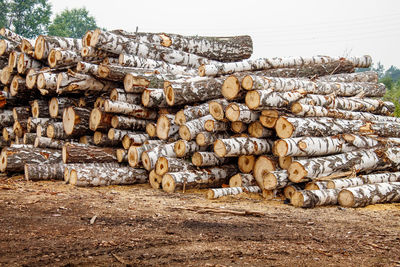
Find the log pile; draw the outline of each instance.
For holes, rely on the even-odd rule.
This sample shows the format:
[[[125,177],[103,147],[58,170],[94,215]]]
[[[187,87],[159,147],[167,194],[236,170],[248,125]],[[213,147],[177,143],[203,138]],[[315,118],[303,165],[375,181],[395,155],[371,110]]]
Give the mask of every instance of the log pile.
[[[400,119],[393,117],[394,104],[380,99],[385,93],[385,86],[379,83],[376,72],[354,73],[355,69],[369,67],[372,61],[370,56],[339,58],[324,56],[249,59],[252,53],[252,41],[249,36],[219,37],[184,36],[175,34],[96,30],[87,32],[82,39],[41,36],[32,42],[4,28],[0,30],[0,61],[2,90],[0,94],[0,125],[2,129],[0,172],[23,172],[28,180],[59,179],[76,186],[96,186],[120,184],[150,183],[153,188],[171,192],[196,188],[211,188],[207,195],[212,198],[249,192],[272,198],[281,194],[290,199],[294,206],[305,207],[338,204],[348,207],[356,207],[375,203],[399,200],[400,132]]]

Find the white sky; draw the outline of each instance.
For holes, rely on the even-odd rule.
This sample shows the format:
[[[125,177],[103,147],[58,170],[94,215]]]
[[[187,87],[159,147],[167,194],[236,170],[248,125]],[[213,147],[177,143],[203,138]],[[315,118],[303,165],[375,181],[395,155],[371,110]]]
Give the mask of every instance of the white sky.
[[[110,29],[122,29],[133,32],[139,26],[139,31],[175,33],[186,35],[226,36],[248,34],[253,38],[254,51],[253,58],[264,57],[299,56],[325,55],[332,56],[354,56],[370,54],[375,62],[381,61],[387,69],[391,64],[400,67],[400,0],[335,0],[331,1],[317,0],[273,0],[269,1],[243,0],[204,0],[200,1],[162,0],[114,0],[110,1],[90,0],[51,0],[54,14],[59,13],[66,8],[75,8],[86,7],[91,15],[95,17],[98,25]]]

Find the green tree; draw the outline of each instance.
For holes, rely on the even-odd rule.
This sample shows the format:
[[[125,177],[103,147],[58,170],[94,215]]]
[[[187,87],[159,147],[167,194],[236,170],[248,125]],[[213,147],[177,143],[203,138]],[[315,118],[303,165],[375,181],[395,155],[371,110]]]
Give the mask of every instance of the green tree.
[[[1,12],[0,13],[0,28],[5,27],[6,27],[7,23],[8,4],[7,4],[5,0],[0,0],[0,8]]]
[[[33,38],[41,34],[45,34],[50,23],[51,9],[51,5],[45,0],[17,0],[7,1],[3,0],[3,4],[5,4],[7,8],[6,19],[7,22],[5,26],[6,27],[27,38]]]
[[[89,30],[93,30],[98,28],[94,17],[89,15],[89,11],[84,8],[77,9],[65,10],[61,13],[56,15],[55,19],[49,27],[49,35],[76,38],[80,38]]]
[[[387,69],[385,73],[385,77],[392,77],[390,78],[394,81],[396,81],[400,80],[400,69],[392,65],[389,69]]]

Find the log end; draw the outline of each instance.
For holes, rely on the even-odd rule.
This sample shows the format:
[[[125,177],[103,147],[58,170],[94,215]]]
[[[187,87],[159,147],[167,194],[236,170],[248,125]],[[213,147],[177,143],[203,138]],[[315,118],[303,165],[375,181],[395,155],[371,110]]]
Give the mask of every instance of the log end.
[[[213,190],[211,189],[210,188],[207,192],[207,199],[212,200],[210,199],[215,199],[215,195]]]
[[[302,112],[303,110],[303,106],[299,103],[296,103],[292,104],[291,108],[291,112],[294,114],[298,114]]]
[[[312,182],[310,182],[305,185],[305,190],[319,190],[324,188],[319,188],[319,187],[316,183]]]
[[[160,38],[161,39],[160,44],[165,47],[170,47],[172,44],[172,40],[169,36],[164,33],[158,35]]]
[[[177,112],[175,116],[175,120],[174,121],[176,125],[180,126],[185,124],[186,122],[186,118],[184,114],[184,110],[181,110]]]
[[[173,88],[171,88],[173,87],[169,85],[165,87],[164,86],[164,90],[167,104],[171,106],[174,106],[175,102],[175,93]]]
[[[89,122],[89,126],[90,130],[95,131],[96,131],[99,126],[101,122],[102,116],[102,111],[98,108],[93,108],[90,114]],[[113,140],[112,138],[111,140]]]
[[[120,164],[121,163],[124,161],[124,156],[126,152],[125,149],[116,149],[116,154],[117,160]]]
[[[288,170],[288,169],[291,164],[293,160],[293,157],[291,156],[282,156],[284,157],[279,157],[278,161],[279,163],[279,167],[284,170]]]
[[[0,172],[5,172],[7,168],[7,152],[4,150],[3,150],[0,155]]]
[[[203,159],[200,153],[199,152],[195,152],[192,156],[192,161],[193,165],[197,166],[199,166],[197,167],[202,166],[203,162]]]
[[[271,172],[276,170],[276,162],[273,158],[263,155],[259,156],[255,162],[253,170],[253,175],[257,182],[257,185],[262,189],[264,188],[263,181],[263,177],[265,173]]]
[[[95,29],[97,30],[94,30],[92,34],[91,34],[89,46],[94,47],[96,47],[97,44],[99,39],[99,35],[101,34],[101,30],[99,29]]]
[[[291,206],[292,205],[296,207],[303,207],[304,205],[304,197],[302,192],[300,191],[294,191],[290,199]]]
[[[173,193],[175,191],[176,185],[175,181],[171,175],[167,173],[162,178],[162,188],[165,192],[169,193]]]
[[[137,167],[140,161],[136,147],[137,146],[130,146],[128,150],[128,164],[132,167]]]
[[[15,76],[14,76],[11,82],[10,88],[10,92],[11,96],[16,96],[18,94],[19,86],[19,81],[21,78],[21,77],[17,75]]]
[[[46,131],[46,136],[50,138],[54,138],[55,136],[55,129],[54,125],[51,125],[51,124],[47,126]],[[37,126],[40,127],[41,127],[41,125]],[[37,127],[37,132],[38,130],[38,129]]]
[[[204,77],[206,74],[206,72],[205,65],[201,65],[198,69],[198,74],[200,77]]]
[[[18,58],[17,65],[17,72],[20,74],[24,74],[26,69],[25,66],[24,62],[25,54],[22,53]]]
[[[46,87],[46,83],[44,74],[42,73],[41,73],[37,75],[37,79],[36,84],[38,89],[44,89]]]
[[[269,172],[270,173],[264,173],[263,178],[263,188],[267,190],[272,190],[276,188],[278,184],[278,182],[276,176],[274,174]]]
[[[146,89],[142,92],[141,101],[143,106],[148,107],[150,104],[150,96],[151,90],[147,89]]]
[[[230,178],[229,182],[229,186],[232,187],[242,187],[242,178],[240,173],[239,173],[235,175]]]
[[[247,124],[244,123],[240,121],[236,121],[231,123],[231,130],[235,133],[242,133],[246,131],[247,129]]]
[[[67,135],[71,135],[73,132],[75,127],[76,121],[76,115],[75,111],[73,107],[68,107],[64,109],[63,116],[63,126],[64,130]]]
[[[78,179],[78,175],[76,170],[72,169],[71,171],[70,169],[69,180],[69,184],[74,185],[76,185]]]
[[[253,79],[250,75],[246,75],[242,80],[242,81],[241,85],[243,89],[247,90],[251,90],[253,89],[253,85],[254,83]]]
[[[109,76],[110,72],[110,70],[108,66],[104,65],[100,64],[102,65],[99,65],[97,74],[98,74],[99,77],[103,78],[107,78]]]
[[[68,155],[67,148],[68,144],[65,144],[62,149],[62,159],[64,164],[67,164],[68,162]]]
[[[54,97],[50,99],[49,104],[49,113],[51,118],[57,118],[58,116],[59,110],[58,99],[55,97]]]
[[[255,109],[259,107],[260,105],[260,100],[261,98],[258,91],[250,91],[246,93],[245,100],[246,105],[251,109]]]
[[[3,68],[1,72],[0,81],[1,79],[2,84],[7,85],[10,83],[10,79],[12,74],[12,69],[9,67],[7,66]]]
[[[123,83],[124,83],[124,88],[126,92],[128,92],[132,91],[133,86],[134,82],[133,75],[128,73],[128,74],[125,75]]]
[[[92,30],[88,30],[82,38],[82,46],[83,46],[82,50],[83,52],[84,48],[86,48],[90,46],[91,42],[91,37],[92,39],[93,32]],[[82,51],[82,56],[84,57],[86,56]]]
[[[291,181],[295,183],[299,183],[300,182],[307,176],[307,172],[303,166],[298,162],[295,162],[291,163],[288,169],[289,179]]]
[[[262,125],[267,128],[274,128],[279,117],[279,112],[276,110],[263,110],[259,119]]]
[[[155,170],[153,169],[149,174],[149,180],[150,184],[153,189],[160,189],[162,184],[162,176],[156,174]]]
[[[156,135],[156,124],[154,123],[147,123],[146,126],[146,132],[149,136],[150,137],[155,137]]]
[[[132,141],[130,137],[128,136],[130,135],[125,135],[124,137],[123,135],[122,141],[122,145],[124,149],[129,149],[130,146],[131,148],[132,142]]]
[[[328,181],[326,187],[327,185],[327,189],[335,189],[336,187],[335,183],[331,181]]]
[[[213,132],[214,131],[215,121],[213,120],[207,120],[204,124],[204,129],[209,132]]]
[[[34,100],[32,103],[31,107],[32,117],[35,118],[39,118],[40,114],[39,100],[38,102],[38,100]]]
[[[0,41],[0,56],[3,56],[7,48],[7,42],[3,39],[1,40]]]
[[[111,126],[114,128],[118,128],[119,122],[119,117],[116,115],[114,115],[111,119]]]
[[[148,152],[143,152],[141,158],[142,163],[145,169],[149,171],[152,169],[151,162],[149,157],[147,153]]]
[[[176,153],[177,157],[184,157],[182,156],[186,155],[186,141],[184,140],[179,140],[175,143],[174,148],[174,152]]]
[[[263,198],[267,200],[271,200],[275,198],[274,197],[276,196],[276,190],[269,190],[263,189],[262,192]]]
[[[157,175],[162,176],[166,173],[167,173],[169,168],[168,159],[164,157],[159,157],[156,163],[155,167],[155,171]]]
[[[352,192],[346,189],[342,189],[344,190],[341,190],[338,196],[338,202],[340,206],[347,207],[353,207],[355,204],[355,200],[354,196]]]
[[[96,131],[93,135],[93,141],[95,145],[99,145],[103,137],[103,133],[98,131]]]
[[[239,80],[236,76],[231,75],[225,80],[222,86],[221,92],[224,97],[229,100],[232,100],[236,98],[239,93],[241,88]]]
[[[196,142],[199,146],[203,146],[207,145],[205,135],[204,137],[204,133],[201,133],[197,134],[196,138]]]
[[[35,43],[34,56],[36,59],[40,60],[44,58],[45,48],[45,41],[43,36],[41,35],[39,36],[38,36]]]
[[[52,49],[49,54],[47,59],[48,63],[51,68],[55,68],[57,65],[57,55],[56,55],[58,51],[54,49]]]
[[[224,108],[222,104],[216,101],[210,101],[209,104],[209,111],[213,118],[217,120],[223,120],[225,116]]]
[[[297,191],[296,187],[292,185],[289,185],[285,187],[283,191],[285,198],[290,200]]]
[[[225,115],[227,119],[233,122],[238,120],[240,115],[240,108],[236,103],[232,103],[228,105],[225,110]]]
[[[35,87],[36,83],[37,77],[35,69],[30,69],[27,71],[26,78],[25,83],[26,81],[26,87],[29,89],[33,89]]]
[[[282,117],[280,117],[276,122],[275,129],[278,136],[283,139],[286,138],[290,138],[292,135],[294,131],[294,127],[293,126],[286,118]]]
[[[280,157],[285,157],[287,154],[288,150],[288,146],[285,140],[278,140],[274,142],[274,145],[272,150],[274,155]]]
[[[238,159],[238,164],[239,170],[243,173],[249,173],[253,170],[254,166],[256,160],[254,155],[240,155]]]
[[[27,181],[29,181],[30,180],[29,175],[29,169],[28,164],[25,164],[24,167],[24,176]]]
[[[64,172],[64,182],[67,183],[69,182],[70,175],[69,168],[67,167],[65,167]]]
[[[219,139],[214,142],[214,151],[217,155],[219,157],[223,157],[225,156],[227,152],[226,151],[226,147],[223,141]]]
[[[188,141],[192,139],[192,138],[189,128],[185,125],[181,125],[183,126],[180,126],[179,130],[179,134],[182,139]]]
[[[156,134],[159,139],[164,140],[168,139],[170,130],[171,124],[167,116],[163,115],[160,115],[157,121],[156,126]],[[159,175],[161,175],[160,173]]]
[[[261,138],[265,137],[270,134],[271,131],[265,129],[259,121],[251,122],[248,128],[249,135],[256,138]]]

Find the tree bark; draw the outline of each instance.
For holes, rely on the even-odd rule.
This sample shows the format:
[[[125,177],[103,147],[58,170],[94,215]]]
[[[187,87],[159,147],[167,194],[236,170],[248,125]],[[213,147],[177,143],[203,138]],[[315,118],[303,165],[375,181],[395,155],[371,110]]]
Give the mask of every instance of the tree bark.
[[[149,171],[155,168],[155,165],[157,160],[160,156],[169,157],[176,157],[176,152],[175,154],[174,147],[176,142],[172,143],[170,143],[162,145],[156,146],[152,148],[147,151],[142,152],[141,159],[143,165],[145,169]]]
[[[62,122],[57,122],[53,123],[50,123],[47,127],[45,131],[41,129],[45,128],[40,126],[42,125],[37,126],[37,134],[39,137],[42,136],[43,133],[45,133],[47,137],[55,139],[63,139],[70,138],[70,134],[69,136],[64,130],[64,127]]]
[[[37,127],[38,125],[42,125],[42,127],[47,127],[49,124],[54,122],[54,120],[50,118],[35,118],[29,117],[27,121],[27,132],[29,133],[36,132]]]
[[[30,106],[17,106],[19,107],[14,107],[12,112],[14,121],[20,121],[27,120],[31,115],[31,110]]]
[[[384,173],[363,175],[357,177],[351,178],[333,179],[335,180],[328,181],[327,186],[327,188],[332,189],[339,189],[352,187],[361,186],[367,184],[387,183],[396,182],[400,182],[400,172],[388,172]]]
[[[11,148],[13,147],[3,148],[0,159],[0,172],[24,172],[24,165],[30,163],[43,164],[60,163],[62,160],[62,156],[60,151],[56,150],[37,148],[25,146],[26,147],[19,147]]]
[[[338,201],[341,206],[348,207],[361,207],[377,203],[396,202],[400,201],[400,182],[394,182],[392,183],[381,183],[369,185],[365,185],[343,189],[339,194]],[[330,189],[333,190],[340,190],[338,189]]]
[[[190,155],[198,151],[203,151],[207,148],[206,147],[202,147],[200,146],[194,141],[179,140],[175,142],[174,149],[177,158],[178,157],[185,157]]]
[[[213,118],[206,120],[204,124],[204,128],[206,131],[215,133],[218,132],[224,132],[230,129],[230,123],[226,121],[218,121]]]
[[[93,108],[90,114],[89,123],[89,129],[93,131],[100,130],[107,130],[111,128],[112,127],[111,122],[113,115],[114,114],[107,113],[102,110],[103,109],[97,108]]]
[[[166,157],[161,156],[158,159],[155,166],[155,170],[156,174],[161,176],[168,172],[180,172],[182,171],[195,169],[195,165],[194,167],[190,162],[183,159]]]
[[[124,89],[117,88],[113,88],[115,89],[112,89],[110,95],[110,99],[113,101],[125,102],[131,104],[141,104],[142,95],[138,94],[128,93],[126,93]]]
[[[363,71],[365,72],[347,73],[343,73],[330,75],[326,75],[318,78],[318,81],[325,82],[342,82],[340,83],[346,82],[350,83],[351,82],[368,82],[377,83],[378,81],[378,76],[377,72],[373,71]]]
[[[158,138],[162,140],[166,140],[167,139],[179,131],[179,126],[174,124],[175,116],[176,115],[168,114],[162,114],[164,115],[160,115],[157,121],[156,128],[156,133]]]
[[[289,179],[288,178],[288,174],[287,170],[276,170],[278,171],[273,171],[266,173],[264,173],[263,178],[263,184],[262,188],[268,190],[281,189],[285,187],[291,183]]]
[[[230,188],[237,187],[257,186],[257,183],[255,179],[252,174],[248,174],[238,173],[236,174],[230,178],[229,183]]]
[[[218,157],[215,153],[211,152],[196,152],[193,154],[191,159],[193,164],[198,167],[211,166],[216,166],[221,165],[227,162],[229,160],[226,158],[222,158]]]
[[[64,163],[76,163],[109,162],[116,162],[116,157],[114,149],[110,148],[102,148],[94,146],[81,145],[66,143],[62,149],[62,159]]]
[[[50,52],[47,59],[47,62],[50,67],[54,69],[65,67],[69,67],[76,66],[76,64],[83,60],[83,57],[82,57],[80,52],[71,50],[65,50],[57,48],[53,48]],[[85,61],[99,61],[99,58],[85,58]]]
[[[35,92],[33,92],[28,88],[26,87],[26,83],[24,78],[20,76],[16,75],[12,79],[10,87],[10,92],[11,96],[16,96],[19,98],[24,98],[29,96],[27,95],[31,95]]]
[[[37,134],[35,133],[25,133],[23,137],[23,144],[32,145],[35,143],[35,138],[36,140]],[[3,140],[0,141],[0,147],[1,145],[1,144]]]
[[[77,63],[76,70],[78,73],[85,74],[89,74],[93,76],[98,77],[99,70],[99,66],[98,64],[90,63],[82,61],[81,61]]]
[[[61,150],[63,147],[65,143],[65,141],[64,140],[54,139],[47,137],[36,137],[35,141],[34,142],[34,147],[45,148],[49,148]]]
[[[55,73],[47,72],[37,74],[36,85],[42,95],[52,95],[56,93],[57,87],[57,81],[58,75]]]
[[[205,122],[208,120],[212,119],[212,115],[208,115],[195,119],[185,123],[184,125],[180,126],[179,130],[179,134],[182,139],[189,141],[193,139],[201,132],[205,131]]]
[[[142,153],[149,150],[154,148],[158,146],[157,144],[144,144],[140,146],[130,146],[128,150],[128,162],[131,167],[136,167],[141,163]]]
[[[120,146],[121,140],[112,140],[108,138],[108,135],[98,131],[96,131],[93,136],[93,144],[99,146],[112,147],[116,146]]]
[[[86,134],[89,130],[88,125],[89,127],[90,110],[85,108],[71,107],[69,107],[64,109],[63,114],[63,124],[64,130],[67,135],[74,136],[81,136]]]
[[[207,193],[207,198],[210,199],[214,199],[219,198],[225,196],[233,195],[237,195],[245,192],[246,193],[261,193],[261,191],[260,187],[256,186],[245,186],[241,187],[235,187],[221,188],[209,189]]]
[[[126,74],[124,80],[124,88],[126,92],[131,93],[142,93],[146,88],[159,89],[164,89],[164,83],[169,80],[174,80],[186,77],[186,76],[173,75],[169,74],[161,74],[155,71],[151,71],[143,72],[136,71],[131,73]]]
[[[57,93],[60,94],[65,92],[88,91],[107,92],[114,88],[118,87],[118,84],[109,81],[101,80],[95,78],[87,74],[75,73],[71,71],[66,72],[68,73],[59,73],[57,79]]]
[[[35,118],[49,118],[50,114],[49,113],[49,108],[48,101],[46,100],[37,100],[37,99],[32,102],[31,103],[31,107],[32,117]]]
[[[120,115],[114,115],[111,120],[111,126],[118,129],[125,130],[145,130],[146,128],[146,124],[150,122],[147,120],[143,120],[135,118],[122,116]]]
[[[162,183],[162,187],[165,192],[171,193],[180,188],[187,189],[193,187],[221,187],[222,184],[226,182],[227,178],[232,176],[237,170],[234,165],[225,165],[220,167],[215,167],[204,169],[195,170],[180,172],[168,173],[163,176]]]
[[[146,107],[150,108],[163,107],[168,107],[165,94],[163,89],[145,89],[142,94],[141,100],[141,104]]]
[[[79,168],[75,168],[71,171],[69,183],[73,185],[82,187],[87,186],[97,186],[120,185],[128,185],[148,182],[148,176],[146,171],[142,169],[136,169],[129,167],[97,167],[83,166]]]
[[[217,133],[213,133],[205,131],[198,133],[196,137],[196,143],[200,146],[207,146],[212,144],[218,139],[225,139],[230,137],[231,136],[227,133],[223,132]]]
[[[239,138],[219,139],[214,143],[214,152],[220,157],[233,157],[243,155],[259,155],[270,152],[272,148],[272,142],[268,140],[255,138],[237,137]]]
[[[26,74],[29,69],[39,69],[43,66],[41,62],[34,59],[30,56],[28,54],[22,53],[21,53],[18,58],[17,66],[17,70],[19,74]]]
[[[256,111],[250,110],[246,105],[239,103],[231,103],[226,107],[225,111],[225,115],[228,120],[233,121],[241,121],[248,124],[249,123],[257,121],[259,119],[260,113]]]
[[[5,109],[1,110],[0,111],[0,128],[8,127],[13,125],[14,121],[13,111],[9,110],[3,110]],[[19,119],[17,116],[17,120]]]
[[[24,169],[25,179],[28,180],[34,181],[45,180],[64,180],[64,171],[65,167],[63,163],[55,163],[53,164],[25,164]]]
[[[338,202],[339,189],[325,189],[323,190],[310,190],[298,191],[294,193],[291,199],[291,204],[296,207],[308,208],[312,208],[316,206],[336,205]]]
[[[179,126],[183,125],[187,122],[206,116],[210,114],[209,108],[209,104],[208,103],[204,103],[196,106],[188,106],[181,110],[177,112],[176,116],[175,117],[175,124],[179,125]]]
[[[308,58],[298,57],[276,58],[269,59],[265,58],[244,60],[240,62],[230,63],[218,63],[203,65],[199,68],[199,76],[215,76],[222,75],[231,74],[235,72],[248,71],[263,70],[281,68],[285,68],[302,67],[300,66],[319,64],[342,60],[338,58],[333,58],[325,56],[317,56]],[[370,66],[372,62],[372,58],[369,56],[364,56],[357,58],[350,58],[344,59],[353,63],[353,67],[360,68],[366,68]]]
[[[152,110],[146,109],[141,106],[132,104],[130,104],[123,102],[115,102],[108,100],[106,100],[104,104],[105,111],[111,113],[118,113],[136,117],[136,118],[147,119],[153,119],[157,118],[157,112]]]
[[[13,51],[18,48],[18,43],[13,42],[8,40],[2,39],[4,40],[0,40],[0,56],[7,56]]]
[[[65,50],[69,50],[74,51],[79,53],[82,48],[82,44],[81,39],[67,38],[63,37],[47,36],[41,35],[36,39],[34,55],[36,59],[40,60],[44,60],[48,57],[51,50],[57,48]]]
[[[250,91],[246,94],[245,101],[246,105],[251,109],[256,110],[260,110],[274,108],[288,108],[295,102],[299,100],[304,97],[304,93],[300,91],[286,92],[276,92],[270,89],[266,90],[256,90]]]
[[[8,126],[10,127],[4,127],[2,131],[2,135],[4,140],[10,142],[14,139],[15,139],[16,136],[13,130],[13,126]]]
[[[331,189],[327,187],[328,181],[323,180],[321,181],[313,181],[306,184],[305,189],[306,190],[318,190]]]

